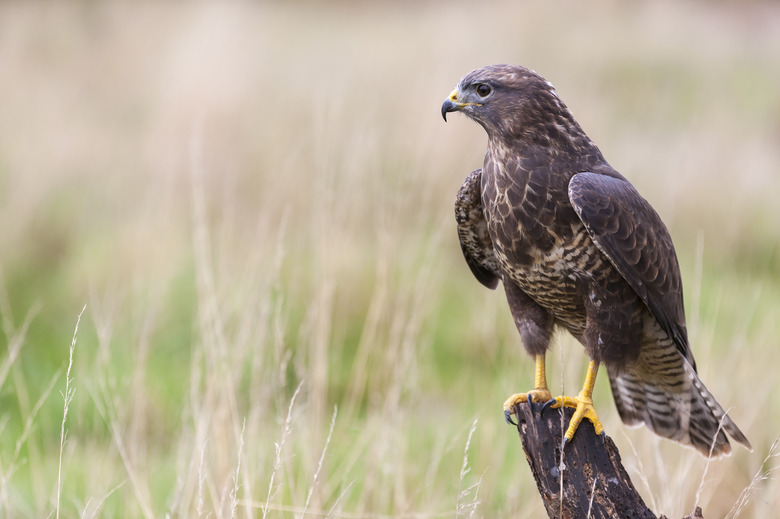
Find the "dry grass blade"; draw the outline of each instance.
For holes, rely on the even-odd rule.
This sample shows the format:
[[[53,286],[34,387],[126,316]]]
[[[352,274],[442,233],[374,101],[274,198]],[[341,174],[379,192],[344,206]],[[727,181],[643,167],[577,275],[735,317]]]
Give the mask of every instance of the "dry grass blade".
[[[206,474],[204,465],[204,461],[206,449],[206,442],[204,442],[201,448],[200,455],[200,461],[198,467],[197,491],[196,504],[196,513],[198,517],[205,517],[206,513],[204,507],[204,485]]]
[[[338,515],[334,515],[336,509],[341,503],[351,489],[355,481],[352,481],[347,484],[337,498],[325,517],[327,519],[333,517],[337,517]]]
[[[23,446],[32,433],[35,420],[41,408],[54,388],[61,372],[58,372],[51,380],[49,384],[44,390],[39,398],[36,402],[28,416],[23,430],[21,434],[17,439],[14,451],[7,468],[2,477],[2,483],[3,489],[2,494],[5,495],[5,488],[13,473],[17,467],[17,463]]]
[[[592,508],[595,496],[595,490],[597,482],[597,478],[595,476],[593,479],[593,483],[591,489],[591,495],[589,503],[589,505],[587,513],[587,518],[591,517]]]
[[[658,510],[659,508],[657,503],[649,481],[647,477],[647,473],[643,465],[641,457],[633,441],[622,430],[624,438],[625,438],[636,460],[637,467],[633,474],[637,475],[645,487],[646,493],[649,497],[650,504],[649,508],[652,510]]]
[[[295,401],[302,387],[304,382],[301,381],[292,396],[290,401],[287,414],[282,427],[281,437],[278,443],[275,443],[275,454],[272,471],[269,483],[265,504],[262,508],[262,517],[265,518],[270,510],[269,506],[278,491],[279,487],[275,483],[276,476],[281,468],[283,461],[283,452],[285,444],[290,434],[291,430],[292,414]]]
[[[316,470],[311,483],[301,515],[301,517],[305,517],[308,508],[314,491],[318,481],[323,465],[325,456],[330,443],[336,420],[338,413],[338,407],[335,405],[329,429],[321,455],[318,462]]]
[[[566,469],[566,466],[564,462],[565,454],[565,448],[560,448],[559,479],[559,509],[563,510],[564,488],[564,473]],[[561,338],[559,333],[557,343],[559,352],[561,391],[561,395],[565,395],[565,381],[564,370],[566,365]],[[565,432],[567,429],[565,422],[564,408],[562,406],[559,411],[561,430],[561,444],[562,446],[565,439]]]
[[[233,477],[233,486],[230,493],[231,505],[231,518],[235,518],[237,507],[239,503],[238,498],[240,469],[241,467],[241,459],[243,454],[244,442],[244,435],[246,424],[246,419],[244,418],[241,431],[237,456],[236,468]]]
[[[747,505],[756,486],[761,482],[771,478],[772,474],[780,471],[780,465],[764,468],[774,459],[780,457],[780,437],[773,442],[759,468],[749,484],[740,494],[734,505],[726,516],[726,519],[732,519],[740,516]]]
[[[3,311],[4,321],[3,327],[8,343],[7,350],[0,368],[0,389],[4,384],[12,365],[16,360],[23,344],[28,329],[34,317],[40,309],[41,304],[37,304],[30,308],[21,326],[15,330],[6,317],[7,312]]]
[[[81,515],[81,519],[91,519],[97,517],[101,510],[104,505],[105,501],[113,494],[118,490],[124,486],[125,482],[123,481],[108,491],[95,505],[90,513],[88,515],[89,506],[92,501],[88,501],[84,508]]]
[[[710,447],[709,455],[706,460],[702,474],[695,496],[694,510],[700,505],[700,501],[703,489],[705,485],[706,478],[713,456],[712,457],[713,450],[716,444],[717,438],[722,429],[723,423],[727,416],[727,413],[724,413],[719,422],[718,427],[714,434]]]
[[[65,389],[62,394],[64,402],[62,419],[60,433],[59,455],[56,494],[56,518],[59,519],[60,515],[60,508],[62,484],[62,462],[64,449],[66,441],[66,423],[70,404],[75,394],[75,388],[71,386],[72,380],[70,375],[73,362],[73,358],[78,334],[78,330],[82,315],[86,308],[85,304],[78,316],[69,350],[68,366],[66,370],[66,380]]]
[[[464,450],[463,459],[459,476],[459,489],[456,507],[456,517],[461,517],[462,513],[468,512],[468,516],[472,517],[475,512],[478,505],[477,494],[482,480],[481,476],[476,483],[463,489],[463,485],[466,477],[471,470],[468,464],[468,456],[471,445],[472,438],[478,423],[478,419],[474,419],[470,428]],[[467,505],[461,502],[469,495],[473,489],[475,493],[474,499]]]

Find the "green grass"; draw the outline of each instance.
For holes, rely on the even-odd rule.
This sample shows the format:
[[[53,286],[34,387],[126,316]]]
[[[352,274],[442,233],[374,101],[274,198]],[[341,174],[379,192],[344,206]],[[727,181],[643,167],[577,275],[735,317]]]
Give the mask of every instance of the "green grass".
[[[483,130],[459,117],[443,124],[438,106],[461,75],[486,63],[515,62],[531,66],[551,81],[614,166],[630,178],[661,213],[674,236],[683,273],[689,329],[703,379],[754,444],[708,466],[697,453],[620,424],[604,377],[596,385],[595,404],[640,492],[656,511],[675,519],[702,505],[706,517],[723,517],[736,510],[741,491],[754,483],[738,517],[767,517],[778,506],[778,483],[756,476],[780,431],[777,378],[780,298],[780,227],[776,207],[780,154],[776,145],[780,115],[780,10],[761,1],[746,6],[657,3],[645,6],[498,3],[478,10],[472,3],[331,6],[233,3],[178,5],[67,2],[59,5],[8,3],[0,6],[0,114],[0,376],[0,517],[126,517],[337,517],[539,517],[544,511],[514,430],[504,424],[500,406],[506,396],[532,384],[532,371],[501,293],[487,291],[469,274],[457,244],[451,203],[463,177],[483,161]],[[580,386],[586,363],[581,346],[561,334],[548,361],[551,388]],[[77,315],[86,303],[73,356],[70,403],[60,465],[65,370]],[[763,469],[777,471],[776,450]]]

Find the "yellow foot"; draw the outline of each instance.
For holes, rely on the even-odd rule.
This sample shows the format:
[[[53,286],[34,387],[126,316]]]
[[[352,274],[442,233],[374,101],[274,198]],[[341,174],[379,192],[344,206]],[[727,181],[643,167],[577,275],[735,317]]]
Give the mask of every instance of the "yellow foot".
[[[520,393],[514,394],[507,399],[504,404],[504,412],[506,421],[513,425],[518,425],[511,419],[513,407],[522,403],[545,403],[552,399],[549,389],[545,388],[537,388],[524,393]]]
[[[575,412],[571,419],[563,440],[564,445],[573,439],[575,433],[583,418],[588,419],[593,424],[596,435],[604,436],[604,429],[593,406],[592,399],[581,392],[577,397],[560,396],[550,400],[545,405],[543,410],[549,407],[554,408],[567,407],[574,408]]]

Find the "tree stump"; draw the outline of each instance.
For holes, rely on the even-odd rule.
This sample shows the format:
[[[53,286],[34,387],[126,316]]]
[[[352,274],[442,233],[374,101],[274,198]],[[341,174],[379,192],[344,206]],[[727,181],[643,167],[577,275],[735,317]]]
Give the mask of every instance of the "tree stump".
[[[546,410],[543,416],[538,413],[542,406],[538,404],[529,405],[524,403],[514,407],[518,430],[524,451],[549,517],[556,519],[579,519],[589,517],[595,519],[628,518],[657,519],[647,507],[633,485],[621,462],[618,450],[612,440],[607,435],[603,439],[595,434],[592,424],[586,420],[582,421],[572,442],[567,444],[561,461],[561,445],[564,432],[574,411],[570,408]]]

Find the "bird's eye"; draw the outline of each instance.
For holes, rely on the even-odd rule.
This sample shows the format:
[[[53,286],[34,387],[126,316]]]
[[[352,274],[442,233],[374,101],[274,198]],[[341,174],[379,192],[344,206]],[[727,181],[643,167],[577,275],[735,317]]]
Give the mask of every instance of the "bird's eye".
[[[475,90],[477,94],[478,95],[483,98],[487,97],[492,91],[492,89],[489,85],[485,84],[478,84]]]

